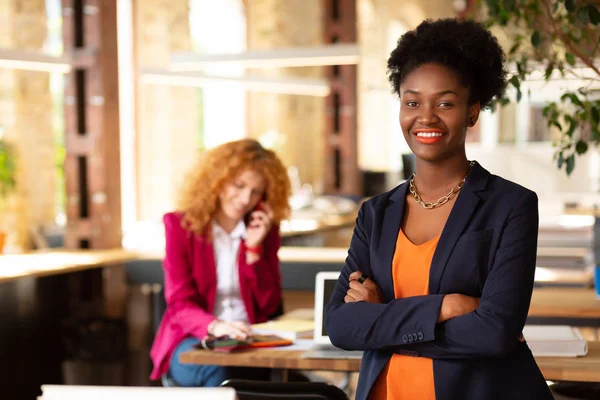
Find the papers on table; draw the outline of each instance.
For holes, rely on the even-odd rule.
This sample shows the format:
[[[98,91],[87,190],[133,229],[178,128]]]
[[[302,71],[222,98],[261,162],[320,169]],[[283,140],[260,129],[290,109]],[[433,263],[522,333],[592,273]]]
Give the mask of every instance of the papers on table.
[[[38,400],[126,400],[136,399],[153,400],[194,400],[203,399],[226,400],[237,400],[237,396],[233,388],[173,388],[148,387],[83,386],[57,385],[42,385],[42,396],[38,397]]]
[[[547,356],[550,357],[570,357],[583,356],[587,354],[588,348],[587,343],[577,328],[569,326],[551,325],[546,326],[538,325],[526,325],[523,332],[526,341],[534,356],[539,357]]]

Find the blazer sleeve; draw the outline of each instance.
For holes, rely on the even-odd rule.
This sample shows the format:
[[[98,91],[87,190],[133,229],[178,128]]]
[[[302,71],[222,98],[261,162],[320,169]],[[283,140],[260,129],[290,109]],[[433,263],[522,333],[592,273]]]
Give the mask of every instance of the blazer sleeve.
[[[439,294],[396,299],[386,304],[375,304],[363,302],[345,303],[344,298],[349,287],[349,275],[354,271],[359,270],[371,276],[369,243],[365,231],[365,202],[359,211],[347,258],[326,310],[326,328],[332,344],[343,349],[354,350],[376,350],[391,346],[398,346],[404,343],[403,336],[418,332],[422,332],[424,341],[432,341],[435,337],[435,328],[443,296]]]
[[[200,339],[207,335],[207,326],[217,318],[199,306],[200,296],[194,283],[192,272],[192,265],[185,247],[185,237],[186,233],[180,224],[180,220],[173,214],[166,214],[163,219],[165,227],[166,249],[166,254],[163,264],[165,279],[165,296],[172,323],[181,328],[184,332]]]
[[[533,289],[536,260],[538,228],[538,200],[535,192],[528,192],[517,204],[510,214],[504,229],[491,271],[484,285],[479,308],[473,312],[451,319],[438,325],[434,341],[401,346],[402,349],[410,349],[418,352],[420,356],[436,359],[452,359],[490,357],[501,357],[513,351],[518,344],[518,339],[526,321]]]
[[[281,239],[278,226],[274,226],[265,239],[263,256],[249,267],[253,268],[254,275],[252,291],[253,297],[256,303],[256,307],[260,310],[262,314],[269,315],[274,313],[280,305],[282,300],[282,295],[280,269],[278,256],[278,252],[281,245]]]

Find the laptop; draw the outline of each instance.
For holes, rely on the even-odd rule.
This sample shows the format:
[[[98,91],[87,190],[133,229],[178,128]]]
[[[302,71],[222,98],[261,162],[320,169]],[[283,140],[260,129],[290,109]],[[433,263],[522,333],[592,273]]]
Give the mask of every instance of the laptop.
[[[320,272],[316,274],[315,285],[315,303],[314,344],[311,348],[303,353],[302,358],[346,359],[362,358],[363,351],[349,351],[338,348],[333,345],[330,340],[325,327],[325,309],[333,292],[340,274],[339,272]]]

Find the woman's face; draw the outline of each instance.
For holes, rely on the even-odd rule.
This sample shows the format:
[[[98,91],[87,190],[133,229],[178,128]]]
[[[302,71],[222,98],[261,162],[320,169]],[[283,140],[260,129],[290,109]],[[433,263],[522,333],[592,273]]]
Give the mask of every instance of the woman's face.
[[[261,174],[253,170],[249,169],[240,173],[232,180],[226,184],[219,194],[219,201],[220,211],[224,216],[232,221],[238,221],[243,218],[245,214],[254,209],[262,197],[266,189],[266,180]]]
[[[467,128],[476,122],[480,108],[478,103],[469,106],[469,89],[461,83],[459,75],[449,68],[436,64],[424,64],[407,75],[400,87],[400,124],[405,138],[411,150],[418,158],[429,161],[437,161],[457,156],[464,156],[464,151]]]

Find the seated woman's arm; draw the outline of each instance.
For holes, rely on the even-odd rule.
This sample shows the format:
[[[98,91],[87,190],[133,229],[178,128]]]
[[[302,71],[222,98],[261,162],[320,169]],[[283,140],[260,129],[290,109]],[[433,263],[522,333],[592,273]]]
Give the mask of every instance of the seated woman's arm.
[[[359,211],[354,232],[346,261],[326,310],[326,329],[333,344],[338,347],[346,349],[371,350],[404,344],[403,336],[419,332],[423,333],[423,341],[431,341],[435,339],[435,328],[444,295],[440,294],[413,297],[394,300],[386,304],[373,304],[365,302],[345,303],[344,299],[349,288],[349,275],[355,271],[362,271],[371,277],[369,246],[365,229],[365,209],[364,204]]]
[[[281,280],[278,255],[277,254],[281,244],[281,239],[278,226],[274,226],[268,234],[264,241],[264,249],[262,255],[257,260],[250,264],[251,267],[254,271],[252,292],[256,303],[256,307],[261,310],[261,313],[268,315],[273,314],[281,304],[282,298]]]
[[[208,325],[217,318],[199,306],[199,296],[192,275],[192,266],[185,249],[186,233],[180,225],[179,219],[173,214],[166,214],[163,219],[165,227],[166,249],[166,254],[163,265],[165,277],[165,296],[172,322],[180,327],[185,333],[200,339],[207,335]]]

